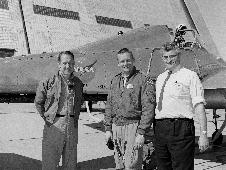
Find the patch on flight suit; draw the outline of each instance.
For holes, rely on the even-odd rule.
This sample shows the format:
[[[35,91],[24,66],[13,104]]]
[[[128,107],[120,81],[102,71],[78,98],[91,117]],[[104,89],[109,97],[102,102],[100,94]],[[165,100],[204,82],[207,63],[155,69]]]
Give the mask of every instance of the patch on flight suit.
[[[125,87],[128,89],[132,89],[133,88],[133,84],[129,84]]]

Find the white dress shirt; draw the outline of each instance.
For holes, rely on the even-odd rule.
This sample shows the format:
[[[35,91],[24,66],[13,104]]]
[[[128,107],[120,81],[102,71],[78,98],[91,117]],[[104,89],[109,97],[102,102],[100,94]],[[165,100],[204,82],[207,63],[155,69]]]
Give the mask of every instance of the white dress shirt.
[[[205,104],[204,94],[204,90],[200,80],[198,76],[195,72],[185,68],[182,68],[176,72],[171,74],[169,79],[166,83],[163,94],[162,106],[162,110],[161,111],[157,110],[158,106],[157,105],[155,111],[156,115],[155,118],[157,119],[170,118],[186,118],[193,119],[194,115],[194,108],[196,104],[201,103],[201,102]],[[159,98],[161,90],[162,87],[165,79],[166,79],[168,72],[168,70],[158,76],[156,83],[156,97],[157,103],[159,102]]]

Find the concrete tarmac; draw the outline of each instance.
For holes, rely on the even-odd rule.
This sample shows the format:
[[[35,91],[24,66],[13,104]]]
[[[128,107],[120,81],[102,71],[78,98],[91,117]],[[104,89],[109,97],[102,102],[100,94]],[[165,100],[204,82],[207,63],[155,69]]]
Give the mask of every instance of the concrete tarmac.
[[[33,103],[9,103],[11,104],[0,103],[0,170],[41,170],[41,149],[42,133],[44,122],[36,112],[35,108]],[[79,122],[78,160],[78,164],[81,170],[109,170],[114,169],[114,165],[113,152],[106,147],[104,139],[104,131],[103,126],[94,119],[86,112],[81,112]],[[224,138],[223,144],[212,149],[203,154],[199,153],[197,148],[195,159],[195,169],[198,170],[206,169],[217,170],[221,170],[226,169],[226,128],[223,132]],[[104,106],[99,104],[94,104],[94,112],[92,112],[92,116],[103,120],[103,112]],[[214,125],[212,122],[212,114],[211,110],[207,110],[208,122],[208,135],[210,138],[214,130]],[[218,125],[219,127],[224,119],[224,111],[220,109],[217,113],[221,116],[218,120]],[[196,122],[196,136],[199,135],[197,120]]]

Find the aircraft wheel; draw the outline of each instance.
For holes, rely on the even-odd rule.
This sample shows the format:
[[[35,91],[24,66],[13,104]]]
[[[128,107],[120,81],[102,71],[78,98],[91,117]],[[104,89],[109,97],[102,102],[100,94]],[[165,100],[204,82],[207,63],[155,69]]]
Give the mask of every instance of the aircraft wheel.
[[[91,113],[92,111],[92,101],[88,101],[88,105],[90,110]]]
[[[221,145],[223,141],[223,137],[222,132],[217,139],[212,143],[215,145]],[[212,135],[212,141],[218,131],[217,129]]]

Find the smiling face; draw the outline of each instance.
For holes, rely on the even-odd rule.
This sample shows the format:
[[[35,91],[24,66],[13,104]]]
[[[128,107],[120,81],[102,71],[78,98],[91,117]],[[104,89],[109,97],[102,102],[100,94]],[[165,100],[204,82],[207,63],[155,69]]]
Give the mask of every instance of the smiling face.
[[[133,57],[132,57],[130,53],[126,52],[124,53],[122,53],[117,55],[118,59],[118,65],[121,69],[121,71],[125,74],[129,75],[132,71],[134,66],[134,62],[135,62]]]
[[[162,57],[163,60],[165,64],[166,68],[167,69],[172,71],[173,70],[180,64],[180,56],[179,56],[180,54],[175,50],[172,50],[168,51],[164,51]]]
[[[74,70],[74,65],[75,63],[72,57],[73,56],[71,56],[67,54],[62,54],[60,58],[60,60],[58,64],[59,68],[59,70],[60,74],[66,77],[70,76],[71,74]]]

